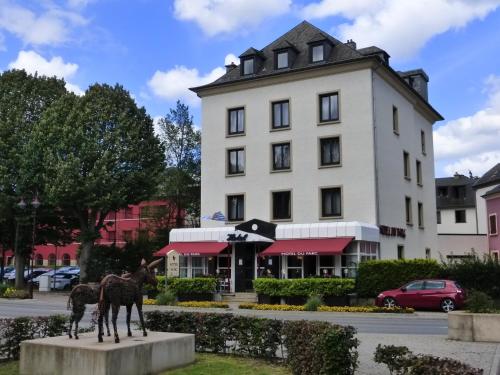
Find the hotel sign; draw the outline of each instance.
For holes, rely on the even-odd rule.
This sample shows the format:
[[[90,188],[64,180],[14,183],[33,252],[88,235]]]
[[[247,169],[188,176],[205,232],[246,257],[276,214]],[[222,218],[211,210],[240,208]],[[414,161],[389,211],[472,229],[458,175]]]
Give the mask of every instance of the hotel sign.
[[[292,256],[311,256],[318,255],[318,252],[310,251],[289,252],[284,251],[285,252],[281,252],[281,255]]]
[[[180,265],[179,256],[180,254],[174,250],[172,250],[167,253],[167,276],[168,278],[173,277],[179,277],[180,275]]]
[[[393,237],[398,237],[405,238],[406,236],[406,230],[402,228],[392,227],[381,225],[379,228],[380,234]]]

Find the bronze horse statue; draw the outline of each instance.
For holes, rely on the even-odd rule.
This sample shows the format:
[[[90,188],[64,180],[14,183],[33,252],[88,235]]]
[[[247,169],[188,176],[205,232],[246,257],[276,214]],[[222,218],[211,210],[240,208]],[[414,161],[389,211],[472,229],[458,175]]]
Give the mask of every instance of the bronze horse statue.
[[[78,325],[84,314],[85,310],[85,305],[90,304],[97,304],[99,301],[99,286],[93,287],[87,284],[78,284],[73,289],[69,297],[67,305],[67,309],[71,311],[68,334],[70,339],[73,337],[71,332],[73,323],[75,324],[74,335],[75,339],[79,339],[78,334]],[[107,311],[104,317],[107,330],[107,335],[111,337],[109,326],[109,311]]]
[[[136,305],[144,337],[148,335],[145,328],[142,309],[143,295],[143,284],[147,283],[153,286],[157,285],[156,277],[152,271],[163,259],[159,259],[147,265],[143,259],[138,270],[131,274],[130,277],[122,277],[115,275],[109,275],[103,278],[100,284],[99,295],[98,341],[103,343],[103,319],[111,307],[112,313],[112,321],[115,339],[115,344],[120,342],[117,330],[116,322],[120,306],[126,306],[127,312],[127,316],[126,320],[128,337],[133,336],[130,327],[130,320],[133,303]]]

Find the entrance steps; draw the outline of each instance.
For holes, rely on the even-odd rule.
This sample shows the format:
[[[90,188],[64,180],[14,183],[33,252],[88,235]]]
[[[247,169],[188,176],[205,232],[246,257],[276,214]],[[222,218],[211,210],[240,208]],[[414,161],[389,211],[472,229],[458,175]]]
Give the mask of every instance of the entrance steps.
[[[233,303],[257,303],[257,294],[255,293],[234,293],[232,294],[222,294],[222,302]]]

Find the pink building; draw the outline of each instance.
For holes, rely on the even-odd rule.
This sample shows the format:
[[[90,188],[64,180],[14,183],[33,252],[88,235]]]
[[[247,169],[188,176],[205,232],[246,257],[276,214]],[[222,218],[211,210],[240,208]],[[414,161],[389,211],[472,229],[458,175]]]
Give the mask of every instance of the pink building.
[[[100,232],[101,238],[96,241],[97,244],[123,246],[127,242],[137,239],[139,235],[148,235],[157,227],[171,225],[175,225],[176,219],[176,211],[174,206],[165,201],[146,201],[135,205],[130,205],[126,208],[115,212],[111,212],[105,219],[105,226]],[[62,266],[77,265],[77,256],[79,245],[78,241],[65,246],[58,246],[51,244],[35,246],[34,261],[35,266]],[[14,264],[12,251],[8,250],[5,254],[5,264]],[[184,212],[180,213],[184,218]]]
[[[488,228],[488,237],[489,251],[492,256],[498,261],[499,260],[500,246],[499,220],[500,216],[500,184],[484,194],[482,197],[486,200],[486,208]]]

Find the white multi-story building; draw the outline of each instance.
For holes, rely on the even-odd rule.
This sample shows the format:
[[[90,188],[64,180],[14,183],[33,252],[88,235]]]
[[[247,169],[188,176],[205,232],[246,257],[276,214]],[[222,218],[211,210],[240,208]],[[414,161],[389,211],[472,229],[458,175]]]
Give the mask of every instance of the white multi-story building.
[[[227,241],[233,245],[222,251],[231,258],[222,262],[230,269],[232,290],[249,289],[238,285],[238,277],[253,278],[263,267],[286,278],[326,273],[347,274],[342,271],[368,258],[420,258],[437,256],[436,213],[432,125],[443,117],[427,102],[427,76],[422,69],[398,73],[389,66],[389,54],[376,47],[358,49],[353,41],[341,42],[307,22],[303,22],[261,50],[250,48],[240,56],[240,65],[229,65],[224,76],[212,83],[193,89],[202,100],[202,162],[201,207],[202,215],[210,215],[221,210],[227,222],[203,221],[199,230],[173,230],[171,242]],[[258,225],[265,226],[271,242],[257,241],[248,249],[249,237],[239,236],[245,229],[259,232]],[[237,225],[252,219],[278,224],[274,232],[261,221]],[[206,271],[223,268],[215,258],[213,267],[206,261]],[[186,275],[193,274],[192,258],[186,260]],[[262,267],[259,259],[269,259]]]

